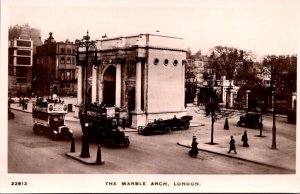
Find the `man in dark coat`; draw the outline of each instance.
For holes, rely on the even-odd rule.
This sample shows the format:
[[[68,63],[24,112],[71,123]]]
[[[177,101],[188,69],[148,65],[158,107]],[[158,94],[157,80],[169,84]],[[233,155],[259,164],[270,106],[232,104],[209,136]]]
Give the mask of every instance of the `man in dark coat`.
[[[190,151],[189,152],[191,157],[192,157],[196,158],[198,154],[198,146],[197,148],[198,142],[195,140],[197,140],[196,136],[193,136],[192,144],[191,145],[192,147]]]
[[[229,143],[230,144],[230,148],[228,152],[229,154],[232,150],[236,153],[234,154],[237,154],[235,144],[235,139],[234,141],[233,136],[231,136],[231,139]]]

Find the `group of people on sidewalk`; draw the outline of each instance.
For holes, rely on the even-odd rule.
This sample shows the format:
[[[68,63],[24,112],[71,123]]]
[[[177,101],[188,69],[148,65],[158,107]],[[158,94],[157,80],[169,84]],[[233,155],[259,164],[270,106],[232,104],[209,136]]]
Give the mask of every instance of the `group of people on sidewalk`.
[[[193,136],[192,144],[191,145],[192,147],[190,151],[189,152],[191,156],[192,157],[196,157],[198,153],[198,146],[197,148],[198,142],[195,140],[197,139],[196,136]],[[235,143],[235,141],[232,135],[231,138],[229,142],[229,149],[228,153],[231,153],[231,151],[234,151],[235,154],[237,154]],[[241,140],[243,143],[243,147],[249,147],[248,140],[247,131],[245,130],[243,135],[242,136]]]

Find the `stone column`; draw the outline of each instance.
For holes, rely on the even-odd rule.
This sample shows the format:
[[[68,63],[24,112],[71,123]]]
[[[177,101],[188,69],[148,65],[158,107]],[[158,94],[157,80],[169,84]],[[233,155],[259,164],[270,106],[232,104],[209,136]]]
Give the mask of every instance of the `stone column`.
[[[115,91],[116,89],[115,94],[115,105],[116,107],[120,107],[121,105],[121,63],[119,60],[116,64],[116,84]]]
[[[136,75],[135,92],[136,92],[135,95],[135,112],[137,113],[141,112],[141,73],[142,75],[141,68],[141,64],[142,58],[139,57],[136,64]]]
[[[97,70],[98,70],[96,66],[94,65],[93,64],[92,75],[92,97],[91,101],[92,100],[91,102],[96,102],[97,100]]]
[[[99,86],[99,90],[98,99],[99,103],[103,102],[103,81],[101,80],[99,80],[99,84],[98,88]]]
[[[186,94],[185,87],[185,72],[186,60],[182,60],[182,97],[181,95],[182,101],[182,110],[185,110],[186,109],[185,104],[185,92]]]
[[[233,93],[234,93],[233,89],[227,89],[226,92],[226,108],[232,108],[233,106]]]
[[[248,109],[249,99],[248,97],[250,92],[252,91],[248,90],[244,90],[243,93],[244,93],[242,103],[242,107],[246,109]]]

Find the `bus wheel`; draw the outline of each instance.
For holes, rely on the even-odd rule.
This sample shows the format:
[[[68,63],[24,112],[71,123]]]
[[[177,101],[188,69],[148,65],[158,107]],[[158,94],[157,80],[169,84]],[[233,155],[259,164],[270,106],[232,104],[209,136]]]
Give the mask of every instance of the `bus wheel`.
[[[70,140],[71,140],[73,136],[71,132],[69,135],[68,133],[67,139]]]
[[[40,130],[38,125],[34,125],[33,128],[33,132],[34,130],[35,135],[39,135],[40,134]]]
[[[124,147],[129,147],[130,143],[130,142],[128,138],[125,138],[124,142],[125,140],[124,145]]]
[[[53,130],[51,137],[53,141],[56,141],[58,139],[58,135],[56,133],[55,134]]]

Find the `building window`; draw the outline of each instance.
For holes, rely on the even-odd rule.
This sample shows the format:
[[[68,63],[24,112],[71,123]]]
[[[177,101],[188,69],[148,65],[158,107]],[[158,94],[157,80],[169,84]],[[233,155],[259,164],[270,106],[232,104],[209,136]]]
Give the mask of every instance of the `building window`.
[[[65,48],[61,48],[60,50],[62,54],[65,54]]]
[[[69,56],[67,59],[67,64],[71,64],[71,58]]]
[[[66,71],[66,80],[71,80],[71,72],[70,71]]]
[[[17,46],[26,47],[31,47],[31,43],[32,42],[28,41],[17,40]]]
[[[29,57],[17,57],[17,64],[20,65],[31,65],[31,58]]]
[[[17,50],[17,55],[21,55],[30,56],[31,55],[31,51],[29,50]]]
[[[176,66],[178,65],[178,60],[174,60],[173,65]]]
[[[37,59],[37,63],[38,65],[40,61],[38,57]]]
[[[60,73],[61,77],[60,75],[62,81],[63,79],[64,81],[64,72],[62,72]]]
[[[42,65],[44,61],[42,57],[41,59],[41,63]]]
[[[167,60],[169,59],[165,59],[164,61],[164,65],[167,66],[169,61]]]
[[[69,47],[67,50],[67,54],[71,54],[71,49]]]
[[[65,64],[65,58],[63,57],[60,58],[60,63],[63,64]]]

